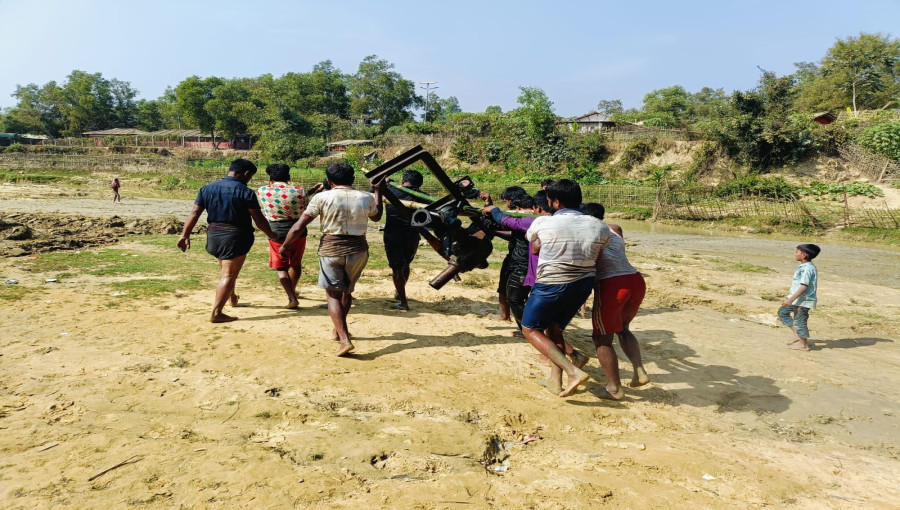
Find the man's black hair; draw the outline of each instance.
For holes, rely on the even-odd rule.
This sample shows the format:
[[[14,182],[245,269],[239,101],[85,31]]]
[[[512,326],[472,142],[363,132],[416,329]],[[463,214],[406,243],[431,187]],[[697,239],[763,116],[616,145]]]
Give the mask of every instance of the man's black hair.
[[[534,205],[534,200],[531,196],[526,195],[515,198],[511,200],[511,207],[519,209],[532,209]]]
[[[242,174],[255,174],[257,171],[257,167],[250,161],[245,159],[239,158],[232,161],[229,167],[229,173]]]
[[[333,184],[340,185],[353,185],[355,174],[353,167],[344,162],[337,162],[329,165],[326,170],[326,176]]]
[[[549,179],[549,178],[541,181],[540,184],[542,188],[545,188],[554,182],[554,179]]]
[[[533,198],[535,206],[541,209],[546,212],[551,213],[553,212],[548,202],[546,190],[540,190],[535,193]]]
[[[505,189],[501,194],[501,199],[506,200],[512,200],[520,196],[528,195],[527,194],[523,187],[517,186],[510,186]]]
[[[594,217],[600,220],[603,220],[605,215],[605,209],[603,205],[599,203],[584,203],[581,207],[582,212],[586,214]]]
[[[274,181],[283,182],[287,182],[290,178],[290,167],[285,164],[271,164],[266,167],[266,172],[270,179]]]
[[[402,182],[406,182],[410,184],[410,186],[414,188],[418,188],[422,186],[423,182],[423,178],[422,174],[418,171],[414,170],[407,170],[402,177]]]
[[[568,179],[561,179],[555,181],[548,186],[547,190],[548,201],[558,200],[563,208],[567,208],[576,209],[580,208],[582,201],[582,192],[578,183]]]

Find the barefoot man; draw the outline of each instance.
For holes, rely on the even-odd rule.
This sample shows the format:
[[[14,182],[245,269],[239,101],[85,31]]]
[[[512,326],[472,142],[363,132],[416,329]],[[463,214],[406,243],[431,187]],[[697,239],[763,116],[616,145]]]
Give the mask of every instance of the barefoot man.
[[[609,243],[610,231],[605,223],[580,211],[582,196],[580,186],[574,181],[562,179],[552,183],[546,190],[549,206],[555,211],[553,215],[536,218],[526,233],[527,240],[532,243],[532,249],[539,254],[536,281],[523,313],[522,330],[529,342],[551,361],[551,373],[547,388],[563,397],[571,395],[589,376],[566,357],[563,331],[593,289],[596,260],[601,250]],[[566,386],[562,386],[562,371],[568,375]]]
[[[640,349],[637,339],[628,326],[636,316],[646,292],[646,286],[643,276],[629,263],[625,251],[625,244],[621,228],[616,225],[608,225],[613,233],[607,247],[603,249],[598,260],[592,312],[593,339],[601,366],[607,378],[607,387],[598,393],[602,399],[621,400],[624,396],[619,372],[618,359],[612,344],[613,335],[617,335],[623,351],[632,363],[633,375],[630,385],[636,387],[649,383],[649,378],[643,365]],[[605,210],[604,205],[597,203],[589,203],[582,206],[582,211],[600,220],[604,220]]]
[[[344,356],[354,349],[347,326],[347,316],[352,304],[352,292],[368,260],[368,245],[366,240],[367,220],[380,221],[382,214],[382,196],[383,182],[375,188],[375,195],[356,190],[352,186],[354,179],[354,170],[349,164],[341,162],[330,164],[326,170],[326,177],[331,189],[315,195],[298,221],[290,230],[280,250],[282,255],[288,256],[292,243],[301,236],[301,232],[318,216],[320,220],[322,237],[318,249],[320,271],[318,285],[326,291],[329,314],[334,324],[334,338],[341,343],[336,356]]]
[[[277,240],[262,212],[255,194],[247,185],[257,170],[254,164],[244,159],[236,159],[231,164],[227,176],[202,187],[197,196],[193,209],[186,220],[182,234],[176,244],[183,252],[190,248],[190,236],[203,211],[207,211],[208,228],[206,250],[219,260],[221,278],[216,290],[215,301],[210,320],[214,323],[230,322],[238,319],[223,313],[224,305],[230,300],[233,307],[238,305],[239,296],[234,293],[236,280],[248,253],[254,242],[254,232],[251,221],[272,240]]]

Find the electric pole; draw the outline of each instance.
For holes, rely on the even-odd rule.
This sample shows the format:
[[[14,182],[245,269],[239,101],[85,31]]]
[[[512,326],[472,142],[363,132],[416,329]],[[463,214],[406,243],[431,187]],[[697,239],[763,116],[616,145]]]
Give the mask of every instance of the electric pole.
[[[430,91],[439,88],[432,85],[439,83],[435,81],[424,81],[419,84],[425,86],[420,86],[420,88],[425,89],[426,93],[425,101],[425,105],[424,122],[428,122],[428,106],[430,97]]]

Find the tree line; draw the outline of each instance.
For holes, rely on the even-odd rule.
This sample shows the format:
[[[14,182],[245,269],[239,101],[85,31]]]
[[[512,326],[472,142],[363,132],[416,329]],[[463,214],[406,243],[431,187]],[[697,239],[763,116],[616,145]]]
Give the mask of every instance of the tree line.
[[[16,105],[0,113],[2,131],[78,137],[85,131],[130,126],[149,131],[190,128],[219,133],[226,139],[249,132],[264,155],[273,159],[293,161],[320,153],[323,142],[344,138],[369,138],[385,133],[447,133],[458,137],[452,149],[457,158],[468,163],[486,162],[515,167],[553,168],[566,163],[585,166],[598,165],[607,155],[601,134],[573,137],[563,129],[544,90],[521,86],[517,108],[505,113],[495,105],[480,113],[462,112],[456,97],[440,98],[432,91],[426,99],[416,93],[416,84],[395,71],[391,63],[374,55],[364,58],[354,74],[344,74],[326,59],[308,72],[250,78],[188,77],[156,99],[137,99],[138,92],[128,82],[74,70],[63,83],[31,84],[15,88]],[[900,108],[900,41],[887,35],[864,33],[838,40],[818,62],[797,62],[794,73],[782,77],[762,68],[758,84],[750,90],[732,92],[706,87],[693,93],[678,84],[646,93],[640,108],[625,109],[619,99],[601,99],[596,108],[621,123],[692,130],[713,141],[738,162],[754,169],[793,164],[843,135],[833,131],[823,138],[809,117],[812,112]],[[882,154],[900,154],[899,126],[881,127],[879,133],[870,132],[860,138]],[[414,111],[425,107],[423,122],[415,122]]]

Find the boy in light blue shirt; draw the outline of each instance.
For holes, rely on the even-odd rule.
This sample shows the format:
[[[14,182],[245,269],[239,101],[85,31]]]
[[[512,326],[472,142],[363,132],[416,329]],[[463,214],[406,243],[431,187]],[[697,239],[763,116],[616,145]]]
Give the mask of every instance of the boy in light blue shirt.
[[[820,252],[820,248],[814,244],[801,244],[796,249],[795,258],[800,264],[794,274],[788,297],[784,300],[778,313],[780,319],[783,324],[791,327],[795,337],[787,343],[787,348],[793,350],[809,351],[808,341],[809,337],[809,331],[807,325],[809,311],[816,307],[817,273],[816,266],[811,262]]]

